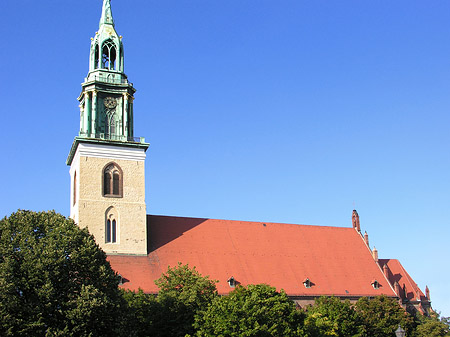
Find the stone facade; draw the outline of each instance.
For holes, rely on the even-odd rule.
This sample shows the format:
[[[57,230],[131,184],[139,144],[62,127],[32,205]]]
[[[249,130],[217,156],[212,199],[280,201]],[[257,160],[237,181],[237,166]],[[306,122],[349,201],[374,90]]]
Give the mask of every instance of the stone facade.
[[[145,150],[132,148],[128,149],[119,146],[84,143],[79,143],[71,167],[72,193],[71,216],[80,227],[87,227],[90,233],[94,235],[96,241],[107,254],[124,254],[143,255],[147,254],[146,206],[145,201]],[[122,196],[105,196],[103,188],[104,169],[112,162],[121,169]],[[106,231],[108,216],[116,221],[116,240],[107,240]]]

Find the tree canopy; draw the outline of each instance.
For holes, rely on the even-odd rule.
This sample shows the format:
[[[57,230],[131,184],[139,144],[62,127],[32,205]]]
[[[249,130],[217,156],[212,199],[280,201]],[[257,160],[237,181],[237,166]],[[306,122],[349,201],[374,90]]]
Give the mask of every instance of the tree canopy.
[[[348,300],[344,301],[336,297],[329,297],[323,296],[315,300],[314,306],[309,307],[307,311],[307,316],[304,329],[307,336],[311,337],[332,336],[345,337],[350,336],[354,336],[358,334],[361,323],[358,315],[351,304]]]
[[[8,217],[3,218],[0,223],[0,334],[6,336],[43,336],[47,335],[82,336],[102,336],[115,333],[118,325],[117,319],[122,298],[118,289],[119,279],[106,260],[106,255],[96,244],[93,238],[86,229],[80,229],[73,221],[53,212],[36,212],[20,210]]]
[[[301,336],[301,330],[304,316],[301,311],[296,309],[294,302],[289,299],[284,291],[277,292],[275,288],[264,284],[257,285],[239,286],[226,296],[216,297],[208,308],[197,315],[195,326],[197,330],[196,336],[244,336],[253,337],[276,336]]]
[[[130,291],[125,291],[123,294],[126,301],[126,309],[124,315],[122,331],[126,332],[126,336],[135,336],[142,337],[146,336],[159,337],[183,337],[188,334],[193,334],[195,331],[193,325],[195,315],[200,311],[206,309],[217,295],[217,291],[215,285],[216,281],[210,280],[209,277],[200,275],[196,269],[180,263],[174,267],[168,267],[168,270],[155,282],[160,289],[157,296],[143,293],[141,289],[137,293]]]
[[[206,309],[215,297],[217,297],[216,280],[210,280],[208,276],[203,276],[197,271],[195,267],[191,268],[187,265],[179,264],[173,268],[169,266],[167,271],[155,282],[159,289],[157,300],[161,304],[161,309],[164,314],[164,323],[158,330],[162,336],[178,336],[183,337],[187,334],[194,334],[193,324],[195,315],[200,311]]]
[[[390,336],[395,337],[395,331],[399,325],[405,330],[407,336],[412,336],[415,327],[414,324],[413,317],[404,310],[395,299],[383,295],[370,299],[366,297],[362,297],[356,302],[355,309],[361,320],[361,336],[382,337]]]
[[[450,334],[448,318],[444,317],[441,319],[439,318],[439,314],[435,312],[431,312],[430,317],[426,317],[419,314],[417,316],[418,323],[416,330],[416,337],[431,337],[450,336]]]

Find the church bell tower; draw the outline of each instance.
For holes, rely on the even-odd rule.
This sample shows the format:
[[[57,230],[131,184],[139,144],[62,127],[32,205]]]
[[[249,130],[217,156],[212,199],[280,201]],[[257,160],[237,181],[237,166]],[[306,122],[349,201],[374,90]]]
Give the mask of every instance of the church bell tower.
[[[73,143],[66,163],[70,166],[71,187],[70,216],[82,228],[87,227],[103,250],[109,254],[131,254],[142,255],[147,254],[145,187],[145,172],[144,168],[146,153],[149,144],[142,138],[134,137],[133,122],[133,104],[135,89],[124,73],[124,57],[122,37],[117,34],[112,15],[110,0],[104,0],[99,27],[91,42],[89,61],[89,72],[82,85],[82,91],[78,98],[80,110],[80,131]]]

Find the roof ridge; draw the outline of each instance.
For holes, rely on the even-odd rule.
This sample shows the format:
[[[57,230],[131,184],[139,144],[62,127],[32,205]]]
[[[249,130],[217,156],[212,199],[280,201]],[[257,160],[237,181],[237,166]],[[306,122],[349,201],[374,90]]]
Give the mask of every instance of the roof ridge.
[[[287,225],[300,226],[311,227],[318,228],[316,227],[325,228],[348,229],[354,229],[350,227],[325,225],[315,224],[311,225],[311,224],[294,223],[288,222],[276,222],[268,221],[246,220],[222,219],[203,217],[180,216],[174,215],[175,216],[167,215],[151,214],[147,214],[147,216],[154,217],[174,218],[183,219],[191,219],[204,220],[219,221],[241,223],[263,224],[282,225]]]

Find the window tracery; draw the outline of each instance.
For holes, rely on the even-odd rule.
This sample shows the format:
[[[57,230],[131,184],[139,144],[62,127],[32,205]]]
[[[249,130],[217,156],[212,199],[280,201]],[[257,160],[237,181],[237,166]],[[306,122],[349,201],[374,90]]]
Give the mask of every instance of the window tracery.
[[[123,176],[121,168],[117,164],[113,163],[109,163],[103,170],[103,196],[108,197],[122,197],[123,191]]]
[[[102,50],[102,68],[104,69],[115,70],[116,60],[116,47],[112,40],[107,40],[103,43]]]
[[[114,207],[110,207],[106,212],[105,234],[105,242],[108,243],[117,243],[118,239],[118,218],[117,213]]]

